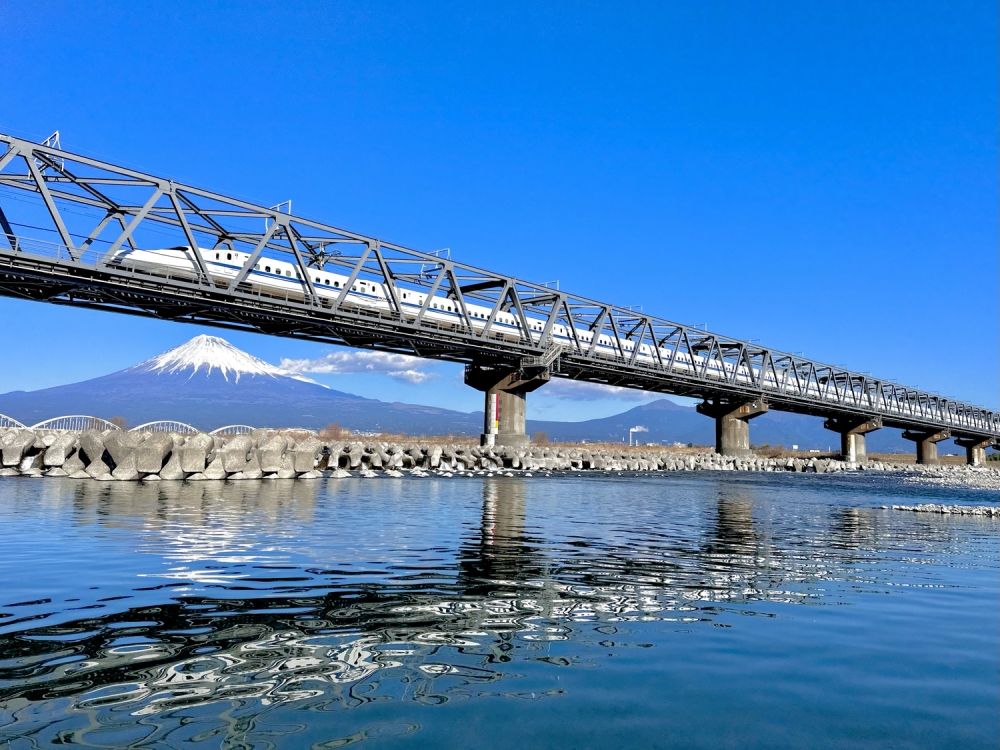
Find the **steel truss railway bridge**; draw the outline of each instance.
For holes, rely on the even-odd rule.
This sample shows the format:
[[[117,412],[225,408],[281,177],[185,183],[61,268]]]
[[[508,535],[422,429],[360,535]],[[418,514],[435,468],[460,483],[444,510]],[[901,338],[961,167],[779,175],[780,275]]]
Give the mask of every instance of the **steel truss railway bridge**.
[[[466,265],[435,253],[425,253],[291,214],[174,181],[60,149],[57,135],[40,144],[0,133],[0,295],[413,355],[466,364],[466,382],[486,393],[484,441],[505,445],[525,444],[525,395],[555,376],[700,399],[699,411],[716,420],[717,451],[730,455],[750,452],[749,420],[772,408],[826,418],[825,426],[839,433],[846,460],[865,460],[865,434],[883,426],[900,428],[916,445],[918,462],[937,462],[937,443],[950,437],[966,449],[970,463],[980,463],[1000,436],[1000,414],[986,409],[874,377]],[[268,257],[291,262],[303,281],[302,295],[283,295],[247,281],[253,266]],[[121,250],[185,247],[192,259],[190,270],[142,270],[118,259]],[[250,255],[233,279],[211,276],[205,255],[221,250]],[[367,309],[350,303],[349,292],[361,280],[385,285],[386,310]],[[349,277],[340,292],[318,294],[312,279],[322,269]],[[458,314],[453,325],[426,316],[432,300],[447,300]],[[404,314],[399,298],[404,289],[428,295],[418,311]],[[520,325],[514,337],[495,323],[498,313],[513,315]],[[488,320],[472,322],[470,303],[491,309]],[[557,342],[552,333],[561,325],[568,334]],[[598,350],[597,340],[610,341],[610,353]],[[529,322],[544,324],[533,336]]]

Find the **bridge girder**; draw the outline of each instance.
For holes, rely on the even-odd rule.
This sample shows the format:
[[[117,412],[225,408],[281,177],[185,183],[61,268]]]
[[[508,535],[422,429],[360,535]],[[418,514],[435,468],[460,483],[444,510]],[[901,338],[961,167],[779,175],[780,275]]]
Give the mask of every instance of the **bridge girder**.
[[[884,425],[912,429],[946,428],[967,436],[1000,436],[1000,415],[986,409],[852,371],[488,271],[330,225],[102,161],[0,134],[0,265],[0,294],[9,296],[325,342],[397,352],[464,363],[487,360],[515,363],[542,356],[554,345],[553,328],[563,326],[568,334],[551,373],[555,376],[705,399],[765,399],[772,408],[827,417],[882,418]],[[270,295],[246,283],[246,276],[260,258],[282,258],[297,267],[304,283],[302,300]],[[150,248],[186,246],[194,256],[190,273],[154,273],[114,261],[123,246]],[[389,295],[387,312],[368,312],[343,306],[350,287],[358,279],[383,284]],[[237,276],[226,285],[209,276],[203,256],[222,247],[249,255]],[[350,277],[336,300],[318,295],[310,274],[327,269]],[[425,317],[434,294],[444,295],[454,303],[460,319],[450,329]],[[415,320],[403,317],[397,291],[412,290],[428,295]],[[501,337],[494,324],[501,310],[517,317],[521,326],[517,341]],[[473,301],[491,311],[481,331],[474,328],[467,305]],[[612,343],[613,356],[597,353],[597,340],[602,336]],[[528,317],[544,324],[538,340],[529,335]],[[638,358],[644,346],[651,362]]]

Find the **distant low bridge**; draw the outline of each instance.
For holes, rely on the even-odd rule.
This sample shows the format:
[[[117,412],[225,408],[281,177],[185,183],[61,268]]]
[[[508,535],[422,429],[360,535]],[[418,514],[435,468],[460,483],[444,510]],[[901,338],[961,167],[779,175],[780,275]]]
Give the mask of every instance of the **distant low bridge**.
[[[30,426],[4,414],[0,414],[0,429],[27,429],[45,432],[81,432],[87,430],[96,430],[101,431],[126,429],[110,421],[99,417],[80,415],[67,415],[51,418]],[[172,420],[159,420],[142,424],[128,429],[128,432],[195,434],[203,431],[189,424]],[[223,426],[210,431],[210,435],[228,436],[252,433],[256,428],[247,425],[236,424]],[[315,432],[306,428],[281,428],[291,432]]]
[[[62,150],[55,135],[42,145],[0,133],[0,294],[12,297],[414,355],[466,364],[466,382],[486,393],[484,440],[501,444],[525,443],[525,394],[558,377],[697,398],[700,412],[715,419],[717,451],[729,454],[749,453],[749,420],[771,408],[823,417],[828,428],[840,434],[845,459],[864,459],[866,433],[884,426],[900,428],[915,443],[919,462],[936,462],[938,441],[954,437],[975,464],[1000,437],[1000,415],[991,410],[860,373],[485,270],[263,206]],[[190,268],[180,271],[144,269],[118,259],[122,249],[180,248],[191,257]],[[281,259],[297,273],[299,292],[277,294],[247,281],[255,266],[269,259]],[[247,257],[230,278],[220,279],[206,259],[209,252],[242,253]],[[352,293],[362,281],[385,290],[384,310],[351,304]],[[347,278],[343,288],[324,297],[313,283],[317,273],[338,273]],[[454,317],[447,324],[427,313],[434,299],[444,301]],[[400,299],[412,291],[425,299],[418,312],[408,313]],[[470,306],[491,311],[480,319],[470,313]],[[501,331],[500,314],[515,322]]]

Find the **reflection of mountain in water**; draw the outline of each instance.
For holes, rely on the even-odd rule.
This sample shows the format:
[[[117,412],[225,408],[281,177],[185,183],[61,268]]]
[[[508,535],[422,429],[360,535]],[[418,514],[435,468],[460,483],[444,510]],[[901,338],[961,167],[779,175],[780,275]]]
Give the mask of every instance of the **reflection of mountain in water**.
[[[176,564],[175,569],[146,579],[152,588],[202,584],[203,594],[98,616],[78,612],[67,622],[34,628],[30,640],[19,634],[0,636],[0,718],[6,711],[20,732],[45,722],[45,707],[89,713],[96,726],[109,727],[137,715],[166,725],[179,721],[171,711],[236,699],[258,716],[285,704],[315,701],[348,707],[382,697],[440,704],[453,698],[503,694],[507,662],[539,660],[571,665],[574,652],[601,643],[624,622],[649,620],[684,622],[714,621],[726,608],[766,612],[771,603],[821,603],[837,594],[826,582],[879,579],[876,554],[918,539],[950,545],[948,525],[902,523],[888,515],[840,508],[816,508],[789,522],[760,507],[751,489],[730,488],[683,523],[672,517],[610,537],[544,539],[532,524],[533,486],[519,480],[484,481],[478,520],[456,544],[457,557],[418,574],[369,557],[363,571],[322,568],[315,549],[309,562],[296,561],[304,543],[290,529],[290,521],[307,526],[325,522],[320,515],[322,485],[303,482],[174,484],[134,487],[111,483],[45,483],[46,507],[71,502],[76,523],[133,532],[139,550]],[[409,483],[395,483],[401,502],[414,499]],[[26,700],[38,701],[30,712],[18,713]],[[275,564],[275,552],[285,550],[288,562]],[[556,641],[566,645],[557,656],[549,647]]]

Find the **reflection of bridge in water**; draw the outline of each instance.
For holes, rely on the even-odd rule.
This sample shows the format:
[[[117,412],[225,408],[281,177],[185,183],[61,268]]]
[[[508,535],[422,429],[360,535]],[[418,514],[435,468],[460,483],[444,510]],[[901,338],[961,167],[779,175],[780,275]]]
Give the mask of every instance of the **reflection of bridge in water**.
[[[254,534],[259,528],[325,524],[331,504],[317,505],[317,484],[286,482],[218,486],[208,483],[141,486],[50,483],[44,489],[46,506],[71,503],[76,524],[131,531],[138,548],[169,563],[172,569],[141,579],[155,587],[202,587],[201,592],[46,627],[44,617],[31,633],[33,640],[48,634],[59,639],[25,641],[18,635],[0,635],[0,684],[30,672],[30,686],[6,691],[8,703],[17,695],[44,702],[57,694],[91,716],[96,726],[114,726],[118,716],[143,715],[149,721],[175,722],[168,711],[219,701],[257,701],[260,714],[285,704],[322,699],[350,707],[371,700],[374,694],[437,704],[458,696],[497,694],[506,663],[529,660],[569,665],[629,623],[652,621],[680,623],[712,622],[727,611],[769,612],[774,603],[810,604],[836,596],[832,586],[824,594],[814,584],[847,581],[877,582],[878,570],[869,564],[880,552],[924,536],[950,545],[949,525],[914,526],[875,512],[819,507],[790,525],[758,502],[754,492],[720,484],[718,498],[700,504],[696,524],[640,529],[623,538],[547,535],[533,516],[535,485],[517,481],[484,481],[478,520],[465,531],[454,557],[416,575],[408,566],[368,561],[368,575],[324,570],[322,558],[291,536],[286,546],[273,536],[264,555]],[[143,642],[122,645],[118,639],[141,632]],[[311,558],[297,563],[294,553]]]

